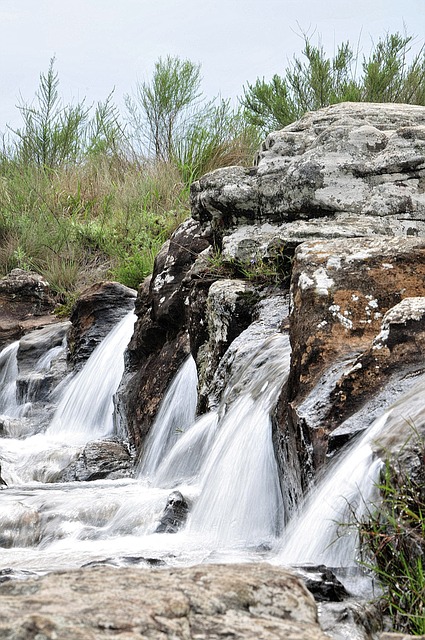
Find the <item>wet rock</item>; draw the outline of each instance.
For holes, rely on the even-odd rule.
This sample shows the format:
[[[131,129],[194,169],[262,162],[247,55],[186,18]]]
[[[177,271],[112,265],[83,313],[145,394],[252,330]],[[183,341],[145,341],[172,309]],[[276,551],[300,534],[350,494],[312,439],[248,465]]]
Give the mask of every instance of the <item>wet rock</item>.
[[[198,223],[190,219],[178,228],[156,257],[153,274],[140,287],[136,302],[136,314],[138,318],[133,337],[128,348],[126,366],[122,383],[118,392],[118,416],[123,430],[127,431],[133,446],[139,450],[158,410],[161,401],[173,377],[190,352],[186,303],[189,292],[186,276],[199,254],[209,246],[209,240],[204,235]]]
[[[65,638],[92,640],[110,637],[111,633],[130,639],[137,638],[220,638],[276,640],[281,637],[290,640],[324,640],[328,637],[319,628],[314,600],[297,577],[285,570],[265,564],[245,565],[206,565],[187,568],[163,569],[123,569],[99,566],[80,570],[50,574],[37,579],[0,584],[2,607],[0,623],[0,636],[6,640],[17,640],[24,637]],[[86,601],[90,593],[90,607]]]
[[[218,280],[209,287],[206,303],[205,314],[203,320],[206,324],[206,342],[198,347],[197,360],[199,379],[199,404],[202,409],[211,408],[207,400],[208,391],[217,368],[224,354],[232,342],[250,325],[254,318],[256,304],[259,298],[254,286],[242,280]]]
[[[382,613],[378,603],[363,601],[357,601],[352,599],[341,602],[324,602],[319,604],[319,615],[320,625],[323,631],[334,640],[374,640],[379,637],[378,633],[382,627]]]
[[[54,482],[90,481],[101,479],[115,479],[128,477],[132,475],[134,461],[130,454],[127,446],[121,442],[110,439],[108,440],[96,441],[90,442],[84,446],[81,452],[74,461],[49,481]]]
[[[9,274],[0,280],[0,350],[10,343],[22,337],[25,333],[55,322],[57,319],[53,314],[56,304],[54,300],[48,283],[38,274],[14,268]]]
[[[313,595],[317,602],[340,602],[348,598],[350,595],[342,583],[329,568],[324,565],[308,565],[293,567],[296,574],[302,578],[307,588]]]
[[[155,533],[176,533],[184,524],[186,520],[188,512],[188,504],[180,491],[174,491],[168,496],[165,509],[161,516],[159,525],[155,529]]]
[[[70,363],[74,366],[80,367],[88,358],[94,350],[121,318],[133,309],[136,296],[136,291],[116,282],[101,282],[88,287],[79,297],[72,311],[70,318],[72,325],[68,335],[69,355]]]
[[[17,355],[18,370],[17,389],[17,398],[19,405],[28,402],[46,401],[50,393],[67,373],[66,352],[66,337],[71,324],[68,320],[41,329],[37,329],[22,337],[19,342],[19,347]]]

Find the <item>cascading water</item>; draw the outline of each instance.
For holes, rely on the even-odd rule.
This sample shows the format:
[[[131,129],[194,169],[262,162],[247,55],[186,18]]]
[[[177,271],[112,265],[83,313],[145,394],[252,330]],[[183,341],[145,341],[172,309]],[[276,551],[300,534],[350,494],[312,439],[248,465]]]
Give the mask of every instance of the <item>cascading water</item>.
[[[70,464],[86,442],[110,435],[113,431],[113,396],[121,379],[124,367],[123,354],[132,334],[135,316],[132,312],[125,316],[94,351],[81,371],[73,378],[69,379],[62,390],[61,398],[50,424],[44,433],[40,431],[41,425],[33,420],[30,425],[32,429],[27,438],[0,438],[0,458],[2,462],[2,477],[9,484],[17,484],[34,481],[48,482],[55,478],[58,472]],[[0,357],[7,357],[1,374],[8,377],[10,386],[15,385],[18,374],[17,366],[10,364],[14,352],[18,350],[19,343],[4,350]],[[10,392],[10,397],[4,407],[8,417],[20,416],[23,412],[23,406],[18,405]],[[54,356],[53,349],[49,349],[37,362],[35,367],[50,368]]]
[[[122,377],[124,369],[124,361],[122,355],[127,346],[133,332],[136,316],[131,312],[125,316],[94,351],[85,365],[81,370],[71,381],[61,399],[48,429],[46,435],[52,438],[64,439],[78,444],[113,434],[113,395],[117,389]]]
[[[15,416],[18,406],[16,395],[16,385],[18,374],[17,354],[19,347],[19,341],[15,341],[4,349],[0,354],[0,415]]]
[[[303,564],[307,563],[324,564],[331,567],[348,567],[355,564],[358,551],[358,535],[354,524],[360,521],[371,505],[379,499],[376,485],[382,465],[382,461],[373,454],[372,444],[382,433],[388,434],[391,429],[397,432],[405,432],[406,423],[421,425],[425,419],[425,376],[422,376],[415,385],[373,423],[362,437],[349,448],[327,471],[323,479],[311,493],[283,534],[279,552],[276,561],[280,564]]]
[[[111,435],[112,394],[115,392],[123,368],[121,355],[132,333],[134,316],[130,313],[92,355],[78,375],[57,387],[51,396],[60,396],[53,420],[45,433],[37,433],[39,424],[28,438],[0,438],[2,474],[9,486],[0,500],[0,566],[40,571],[79,566],[87,562],[112,558],[117,564],[129,557],[162,559],[171,564],[189,564],[220,559],[264,559],[267,548],[273,551],[266,557],[280,564],[324,562],[332,566],[351,564],[355,555],[355,537],[332,545],[338,529],[331,520],[345,521],[344,508],[355,499],[360,505],[367,489],[359,485],[368,472],[377,471],[379,464],[372,459],[370,442],[397,414],[394,408],[380,419],[337,466],[331,466],[326,482],[308,500],[298,519],[281,534],[284,518],[277,466],[272,443],[271,415],[289,371],[290,348],[287,336],[272,330],[266,339],[255,339],[249,352],[246,350],[236,357],[216,410],[194,421],[196,403],[196,369],[190,357],[176,375],[151,431],[150,440],[139,467],[139,478],[61,484],[43,484],[73,460],[87,440]],[[181,491],[191,508],[186,526],[174,535],[155,532],[171,489]],[[0,355],[0,374],[12,386],[16,384],[16,344]],[[1,408],[15,410],[16,395],[7,392]],[[37,365],[48,369],[56,353],[46,352]],[[367,490],[373,490],[373,473],[368,473]],[[424,388],[410,395],[407,402],[412,404]],[[276,554],[277,539],[281,535],[279,553]],[[330,505],[325,511],[325,496]]]
[[[197,371],[194,359],[189,356],[173,380],[164,398],[148,437],[144,453],[136,472],[136,476],[143,478],[148,478],[153,476],[163,458],[178,440],[180,434],[193,424],[195,417],[197,398]]]
[[[241,371],[231,379],[218,412],[224,414],[218,426],[216,439],[206,458],[199,477],[201,495],[195,505],[188,524],[188,530],[204,537],[211,546],[268,544],[278,533],[282,518],[282,502],[272,440],[271,412],[275,405],[280,391],[289,371],[290,346],[287,335],[276,334],[264,342]],[[244,389],[227,408],[227,399],[232,396],[234,386]]]

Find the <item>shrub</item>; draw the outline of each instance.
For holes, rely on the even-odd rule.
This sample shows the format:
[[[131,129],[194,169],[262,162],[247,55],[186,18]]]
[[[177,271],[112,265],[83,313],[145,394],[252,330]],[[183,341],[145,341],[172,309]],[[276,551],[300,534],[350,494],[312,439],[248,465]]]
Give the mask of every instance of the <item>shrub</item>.
[[[322,44],[314,46],[308,36],[304,35],[304,43],[303,58],[295,57],[285,71],[283,76],[275,75],[270,82],[258,79],[245,87],[241,102],[247,122],[259,127],[265,134],[289,124],[300,117],[307,111],[314,110],[336,103],[346,101],[385,102],[401,102],[425,105],[425,56],[424,47],[409,61],[409,54],[415,39],[411,36],[405,36],[395,33],[381,38],[368,55],[360,61],[359,51],[354,51],[348,42],[339,45],[334,57],[328,57]]]

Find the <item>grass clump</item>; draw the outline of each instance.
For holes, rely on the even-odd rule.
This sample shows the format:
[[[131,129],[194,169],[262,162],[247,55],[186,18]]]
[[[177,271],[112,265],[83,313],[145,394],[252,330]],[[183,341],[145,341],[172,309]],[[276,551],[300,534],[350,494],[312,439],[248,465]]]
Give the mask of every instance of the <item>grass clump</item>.
[[[387,463],[382,472],[379,488],[382,499],[381,504],[368,512],[365,518],[358,524],[360,535],[361,548],[372,559],[367,564],[375,574],[384,590],[383,600],[386,611],[391,618],[395,630],[418,635],[425,634],[425,486],[424,447],[422,446],[422,464],[420,474],[414,480],[402,469],[395,471],[394,466]]]

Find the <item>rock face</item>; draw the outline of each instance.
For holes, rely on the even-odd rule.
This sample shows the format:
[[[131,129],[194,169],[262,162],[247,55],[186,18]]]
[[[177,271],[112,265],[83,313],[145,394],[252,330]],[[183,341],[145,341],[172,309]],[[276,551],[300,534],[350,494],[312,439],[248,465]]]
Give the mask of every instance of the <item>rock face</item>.
[[[390,311],[408,298],[415,299],[425,296],[425,107],[394,104],[345,103],[306,114],[301,120],[267,137],[252,168],[230,167],[208,174],[192,185],[192,218],[180,228],[158,256],[152,280],[140,289],[136,308],[139,319],[130,349],[119,408],[136,448],[140,448],[171,377],[190,349],[197,363],[200,380],[200,412],[216,406],[239,340],[251,326],[267,335],[266,325],[258,322],[267,301],[287,293],[288,278],[291,274],[291,309],[289,325],[293,353],[289,380],[282,392],[274,417],[276,446],[283,473],[287,505],[295,505],[317,469],[325,463],[327,453],[338,448],[410,386],[423,367],[423,346],[417,319],[396,321]],[[274,327],[287,326],[287,315],[282,311]],[[388,330],[392,338],[379,347]]]
[[[57,321],[53,314],[56,304],[52,297],[49,285],[40,275],[15,268],[10,274],[0,280],[0,350],[10,343],[20,338],[26,333]]]
[[[77,571],[52,574],[36,579],[32,578],[0,584],[2,606],[0,616],[0,636],[6,640],[16,640],[26,638],[96,640],[116,635],[129,640],[135,638],[192,640],[223,638],[276,640],[284,638],[288,640],[326,640],[327,636],[319,628],[314,600],[297,577],[287,571],[263,564],[255,565],[208,565],[169,570],[117,569],[99,566]]]
[[[177,370],[190,352],[186,311],[186,302],[188,291],[186,277],[196,258],[209,244],[200,227],[194,220],[190,219],[178,228],[169,241],[165,244],[156,258],[152,276],[140,287],[136,304],[136,312],[138,319],[133,338],[128,349],[126,370],[119,393],[119,403],[118,408],[121,420],[126,426],[132,443],[138,450],[153,421],[164,393]]]
[[[72,311],[70,318],[72,326],[68,336],[69,354],[70,363],[74,366],[80,367],[88,358],[96,347],[120,319],[134,307],[136,295],[135,291],[117,282],[101,282],[88,287],[79,297]]]

